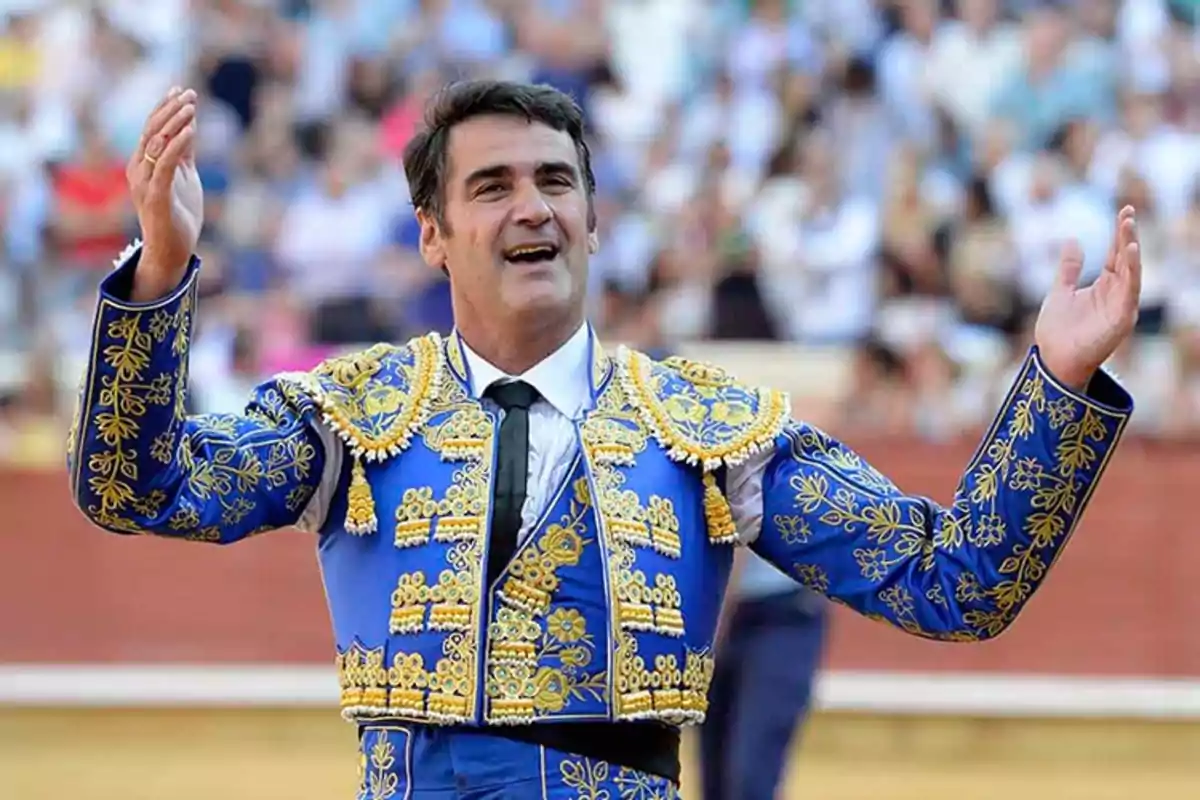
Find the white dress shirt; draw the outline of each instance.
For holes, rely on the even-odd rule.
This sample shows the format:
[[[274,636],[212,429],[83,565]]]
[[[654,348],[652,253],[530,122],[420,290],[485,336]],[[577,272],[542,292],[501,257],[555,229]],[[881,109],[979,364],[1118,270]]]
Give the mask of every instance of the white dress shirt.
[[[589,342],[591,329],[585,324],[557,350],[522,375],[512,376],[496,368],[463,342],[463,350],[471,380],[470,393],[496,413],[503,414],[490,399],[483,398],[484,393],[493,383],[520,380],[532,385],[540,395],[529,411],[529,458],[527,496],[522,511],[521,543],[531,533],[575,460],[580,448],[575,425],[591,407]],[[762,472],[773,453],[769,448],[728,471],[727,496],[741,543],[749,543],[760,533],[762,514]],[[328,456],[321,483],[297,525],[302,529],[316,532],[324,522],[340,477],[344,455],[344,444],[327,425],[320,423],[316,426]]]

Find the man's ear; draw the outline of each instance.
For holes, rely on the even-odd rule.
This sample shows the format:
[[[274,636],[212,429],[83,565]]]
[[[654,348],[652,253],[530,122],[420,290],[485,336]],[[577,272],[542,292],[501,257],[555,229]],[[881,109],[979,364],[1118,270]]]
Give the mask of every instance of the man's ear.
[[[594,231],[589,232],[587,241],[589,254],[594,255],[599,251],[599,243],[598,232]]]
[[[419,208],[415,213],[420,226],[420,242],[419,247],[422,258],[430,266],[440,270],[445,270],[446,253],[443,235],[439,224],[432,214],[425,210]]]

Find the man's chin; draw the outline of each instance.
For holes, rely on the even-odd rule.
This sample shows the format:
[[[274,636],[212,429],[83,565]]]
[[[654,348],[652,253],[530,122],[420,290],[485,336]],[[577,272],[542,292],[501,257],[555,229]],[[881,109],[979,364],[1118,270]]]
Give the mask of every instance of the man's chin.
[[[505,306],[515,315],[523,316],[541,315],[567,309],[571,306],[573,299],[569,286],[564,286],[560,279],[542,278],[538,279],[520,281],[506,287]]]

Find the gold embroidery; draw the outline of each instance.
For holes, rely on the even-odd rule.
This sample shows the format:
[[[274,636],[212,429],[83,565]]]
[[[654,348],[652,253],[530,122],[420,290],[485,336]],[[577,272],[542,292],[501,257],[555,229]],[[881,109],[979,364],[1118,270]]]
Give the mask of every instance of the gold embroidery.
[[[965,474],[952,505],[942,510],[900,494],[889,481],[856,456],[813,427],[798,425],[788,431],[794,459],[808,467],[789,479],[794,494],[789,511],[770,517],[785,544],[804,544],[812,537],[806,518],[860,538],[850,554],[863,580],[883,587],[876,596],[887,613],[867,613],[919,636],[956,641],[989,639],[1006,630],[1049,568],[1075,524],[1085,497],[1107,456],[1120,415],[1071,396],[1048,397],[1050,380],[1032,358]],[[987,582],[957,561],[953,596],[958,608],[952,608],[943,586],[934,582],[914,594],[915,585],[887,583],[907,562],[928,575],[945,562],[946,554],[967,546],[979,551],[992,550],[997,578]],[[818,591],[828,592],[832,585],[823,565],[798,563],[793,568],[799,580]],[[1021,540],[1013,541],[1015,516],[1006,512],[1013,502],[1028,504],[1028,512],[1020,514]],[[936,629],[923,620],[930,613],[952,621]],[[1037,457],[1047,449],[1051,457]]]
[[[409,716],[440,723],[470,722],[474,704],[473,692],[477,647],[473,633],[450,633],[444,641],[441,656],[432,671],[427,670],[421,654],[395,653],[390,667],[384,667],[383,648],[366,649],[357,643],[338,655],[336,661],[343,718],[350,720],[360,717],[381,716]]]
[[[645,573],[640,570],[626,572],[622,574],[618,592],[622,613],[622,624],[625,629],[651,631],[674,637],[683,636],[684,628],[681,607],[683,598],[676,586],[675,577],[665,574],[656,575],[653,587],[649,586]]]
[[[658,552],[675,559],[681,557],[682,547],[679,532],[680,525],[671,500],[654,495],[650,495],[646,511],[646,518],[650,532],[650,546]]]
[[[186,359],[194,307],[194,279],[157,307],[134,310],[105,299],[100,304],[90,381],[80,404],[73,482],[82,509],[93,522],[111,530],[129,533],[156,532],[193,541],[217,542],[241,538],[292,522],[315,491],[317,450],[310,442],[302,415],[308,401],[293,404],[277,386],[261,387],[244,415],[185,415]],[[164,490],[144,491],[146,461],[177,464],[183,491],[173,501]]]
[[[353,459],[351,478],[347,498],[348,508],[344,527],[349,533],[357,535],[369,534],[376,530],[377,524],[374,502],[361,458],[355,455]]]
[[[400,777],[395,773],[396,757],[395,748],[385,730],[375,731],[375,741],[370,750],[369,769],[366,788],[368,800],[388,800],[396,794]]]
[[[624,767],[613,767],[607,762],[580,757],[566,756],[559,762],[559,775],[563,785],[576,791],[576,800],[678,800],[675,785],[664,779]],[[611,790],[617,791],[615,797]]]
[[[395,514],[396,521],[394,541],[396,547],[401,548],[420,545],[428,542],[433,520],[438,511],[438,502],[433,499],[433,488],[429,486],[406,488]]]
[[[665,779],[625,767],[620,767],[618,773],[613,779],[620,800],[677,800],[676,786]]]
[[[703,477],[704,489],[704,501],[705,513],[711,541],[721,543],[736,542],[737,532],[729,503],[720,490],[715,477],[711,472],[706,472]]]
[[[723,466],[736,466],[761,450],[771,447],[789,419],[790,401],[786,393],[764,388],[754,389],[740,385],[719,367],[676,357],[657,364],[643,354],[622,347],[618,352],[618,372],[624,392],[639,412],[643,425],[666,450],[669,457],[676,461],[699,466],[705,474],[705,513],[711,542],[722,543],[736,542],[737,535],[729,505],[710,473]]]
[[[657,364],[643,354],[622,347],[618,353],[620,379],[626,394],[641,414],[643,423],[674,460],[701,466],[706,471],[739,464],[763,448],[770,447],[783,428],[790,412],[790,401],[785,393],[767,389],[751,389],[738,384],[719,368],[678,358]]]
[[[469,542],[460,542],[450,551],[448,559],[453,569],[442,570],[435,585],[427,586],[425,572],[419,571],[401,574],[391,598],[392,606],[389,630],[393,633],[417,633],[423,630],[468,631],[474,617],[473,609],[478,605],[479,591],[476,571],[470,568],[470,559],[477,548]],[[426,611],[429,623],[426,627]]]
[[[420,545],[429,541],[433,521],[437,521],[435,539],[445,542],[482,536],[486,522],[485,486],[477,480],[465,481],[466,475],[459,475],[444,497],[435,501],[432,486],[423,486],[406,489],[396,512],[395,545],[400,548]],[[427,426],[423,434],[426,444],[445,461],[482,460],[491,442],[493,421],[481,408],[469,405],[455,411],[442,423]]]
[[[97,452],[93,451],[81,466],[89,473],[87,484],[98,502],[86,510],[99,524],[137,531],[141,526],[122,515],[137,495],[136,482],[139,478],[135,445],[141,432],[141,420],[151,405],[167,406],[172,403],[172,375],[167,371],[147,380],[146,372],[153,367],[153,352],[155,345],[164,343],[174,327],[185,329],[190,327],[194,298],[191,290],[180,297],[173,314],[160,309],[152,315],[146,312],[129,312],[117,316],[108,323],[106,333],[109,344],[99,355],[112,374],[100,375],[99,390],[91,400],[96,405],[88,420],[97,438],[107,448]]]
[[[389,628],[392,633],[411,634],[427,630],[446,632],[441,655],[430,672],[419,654],[393,650],[391,667],[384,669],[382,649],[368,650],[356,645],[338,657],[343,717],[403,715],[439,722],[469,722],[475,714],[476,680],[480,656],[479,631],[486,604],[482,601],[485,524],[488,512],[494,421],[468,398],[458,381],[447,381],[429,412],[432,420],[421,431],[424,444],[444,461],[466,462],[454,468],[451,485],[437,502],[434,540],[452,544],[447,554],[448,569],[440,571],[436,584],[429,584],[425,570],[401,574],[393,593]],[[405,500],[413,500],[414,520],[426,514],[433,497],[431,487],[419,487]]]
[[[433,333],[412,340],[402,347],[380,344],[356,353],[327,360],[308,374],[294,374],[287,377],[296,389],[306,394],[322,409],[324,420],[345,443],[353,461],[346,525],[347,532],[367,535],[377,529],[378,521],[363,462],[382,462],[398,454],[408,447],[414,434],[425,425],[442,381],[444,353],[440,336]]]
[[[392,594],[391,633],[417,633],[426,628],[425,617],[428,608],[429,630],[468,631],[474,623],[480,603],[482,574],[479,568],[487,511],[492,423],[486,413],[469,406],[454,410],[442,423],[428,425],[423,432],[424,442],[445,461],[468,461],[468,465],[456,470],[444,497],[435,502],[432,487],[407,488],[397,510],[396,546],[401,547],[426,543],[435,518],[437,541],[456,543],[447,556],[451,568],[440,572],[436,586],[427,586],[425,572],[410,572],[401,576]],[[456,395],[453,402],[460,403],[465,399]]]
[[[636,546],[645,546],[653,536],[647,534],[647,514],[635,492],[624,488],[625,477],[619,467],[631,463],[645,449],[649,438],[640,416],[632,408],[619,382],[600,394],[595,411],[583,425],[581,438],[594,483],[595,497],[608,557],[609,585],[613,587],[610,627],[613,715],[619,719],[659,718],[673,723],[700,722],[707,707],[707,692],[713,669],[711,654],[684,650],[682,669],[677,655],[660,655],[649,668],[640,654],[636,631],[653,631],[661,635],[680,636],[686,628],[678,592],[670,575],[657,576],[651,587],[643,570],[636,570]],[[668,503],[652,503],[652,514],[660,522]],[[619,439],[627,448],[621,451],[596,445]],[[625,429],[623,436],[611,436],[613,429]]]
[[[460,336],[456,329],[448,338],[446,342],[446,351],[448,364],[458,378],[463,382],[467,382],[469,377],[465,359],[462,349],[462,344]]]
[[[594,543],[583,536],[585,520],[591,514],[592,504],[586,477],[573,481],[567,513],[514,556],[499,594],[501,601],[490,628],[487,693],[490,700],[489,723],[527,722],[545,714],[563,711],[573,697],[603,699],[607,682],[607,670],[585,671],[595,658],[595,637],[586,628],[586,620],[579,610],[552,604],[559,582],[558,570],[579,565],[584,549]]]
[[[559,766],[560,774],[564,785],[577,791],[577,800],[609,800],[609,793],[605,785],[608,781],[609,773],[609,763],[602,761],[595,761],[585,758],[576,759],[571,758],[562,760]]]

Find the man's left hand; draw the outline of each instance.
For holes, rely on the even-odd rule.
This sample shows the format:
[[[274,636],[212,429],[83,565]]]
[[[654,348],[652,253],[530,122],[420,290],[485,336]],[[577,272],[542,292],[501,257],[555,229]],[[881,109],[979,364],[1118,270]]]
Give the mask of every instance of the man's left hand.
[[[1096,371],[1132,333],[1137,320],[1141,286],[1142,265],[1133,207],[1125,206],[1119,213],[1114,239],[1103,272],[1091,286],[1079,288],[1078,283],[1083,267],[1083,253],[1078,243],[1072,240],[1064,246],[1055,283],[1042,305],[1035,327],[1035,340],[1043,363],[1054,377],[1072,389],[1083,391]]]

